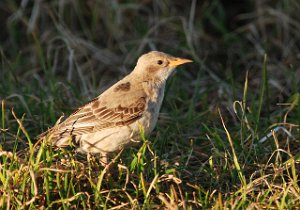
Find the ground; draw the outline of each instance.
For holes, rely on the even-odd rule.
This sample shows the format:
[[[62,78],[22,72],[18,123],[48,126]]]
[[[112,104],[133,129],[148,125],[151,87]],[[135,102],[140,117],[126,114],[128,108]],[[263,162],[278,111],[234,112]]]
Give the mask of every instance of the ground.
[[[300,192],[298,176],[300,167],[300,105],[300,66],[299,58],[300,2],[291,0],[281,1],[276,0],[234,1],[227,3],[221,0],[159,1],[104,1],[100,0],[78,1],[30,1],[2,0],[0,4],[0,97],[1,101],[0,126],[0,209],[76,209],[284,209],[297,209],[300,205]],[[180,57],[192,59],[195,63],[179,67],[168,83],[158,124],[151,136],[143,137],[143,142],[139,147],[129,148],[114,156],[114,163],[111,170],[107,170],[100,164],[97,156],[88,157],[76,153],[74,147],[59,149],[51,147],[45,142],[37,142],[35,137],[53,125],[63,113],[67,116],[79,106],[92,99],[132,70],[138,57],[149,50],[158,50]]]

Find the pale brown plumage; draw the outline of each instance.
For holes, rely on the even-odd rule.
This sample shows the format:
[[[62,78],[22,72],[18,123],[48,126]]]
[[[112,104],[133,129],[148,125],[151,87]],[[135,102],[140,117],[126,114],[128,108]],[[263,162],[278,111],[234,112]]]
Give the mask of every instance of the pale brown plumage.
[[[108,153],[117,151],[130,144],[139,140],[141,125],[147,135],[152,131],[157,121],[160,107],[163,99],[165,84],[167,79],[177,65],[183,64],[191,61],[187,59],[176,58],[161,52],[153,51],[140,57],[135,68],[131,73],[108,89],[92,101],[81,107],[62,122],[60,122],[50,130],[40,135],[39,138],[46,137],[55,145],[59,147],[68,146],[72,140],[79,143],[78,151],[89,153],[101,153],[105,158]]]

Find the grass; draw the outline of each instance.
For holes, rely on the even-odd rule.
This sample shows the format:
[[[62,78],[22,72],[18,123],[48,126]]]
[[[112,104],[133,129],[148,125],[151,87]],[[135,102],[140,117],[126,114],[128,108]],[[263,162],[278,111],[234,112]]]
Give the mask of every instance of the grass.
[[[25,1],[5,0],[0,2],[0,24],[2,28],[0,35],[0,98],[1,102],[0,121],[0,209],[121,209],[296,209],[300,207],[299,170],[300,145],[299,32],[300,25],[299,6],[298,1],[247,1],[224,4],[220,1],[191,1],[184,4],[176,1],[56,1]],[[168,81],[166,93],[158,124],[152,135],[143,137],[143,142],[138,148],[129,148],[115,155],[113,169],[110,173],[99,164],[98,157],[88,157],[76,153],[73,147],[60,149],[50,147],[46,142],[36,142],[35,136],[53,125],[62,113],[69,114],[77,107],[96,96],[132,69],[139,55],[154,49],[195,60],[193,64],[180,67],[175,75]]]

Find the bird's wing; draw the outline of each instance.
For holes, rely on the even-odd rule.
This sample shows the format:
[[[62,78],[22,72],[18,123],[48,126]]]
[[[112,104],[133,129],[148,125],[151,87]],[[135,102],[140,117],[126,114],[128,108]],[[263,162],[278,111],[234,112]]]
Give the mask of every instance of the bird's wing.
[[[147,95],[144,90],[142,86],[139,88],[134,88],[134,90],[126,91],[118,89],[118,83],[112,87],[105,92],[100,96],[92,101],[83,106],[76,111],[65,120],[61,123],[51,129],[47,134],[50,134],[53,141],[58,141],[63,138],[70,137],[74,137],[82,135],[87,133],[91,133],[105,129],[113,127],[130,125],[142,117],[142,115],[146,108],[146,103]]]

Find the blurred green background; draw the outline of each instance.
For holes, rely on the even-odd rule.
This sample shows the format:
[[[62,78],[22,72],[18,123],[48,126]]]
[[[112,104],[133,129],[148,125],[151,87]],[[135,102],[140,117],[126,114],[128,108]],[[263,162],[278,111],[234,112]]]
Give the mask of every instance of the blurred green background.
[[[106,1],[96,0],[82,1],[72,0],[50,1],[26,1],[2,0],[0,4],[1,29],[0,33],[1,73],[0,90],[1,100],[6,99],[7,106],[15,108],[16,112],[28,114],[35,132],[53,124],[61,113],[70,111],[87,100],[91,99],[133,69],[137,59],[141,54],[151,50],[158,50],[177,56],[185,57],[195,60],[194,64],[182,68],[172,80],[167,101],[180,109],[188,107],[201,112],[206,110],[213,111],[216,106],[231,107],[233,101],[243,99],[243,85],[248,71],[249,99],[250,104],[256,103],[255,97],[260,94],[260,88],[264,55],[267,55],[267,105],[262,108],[266,115],[271,116],[278,103],[285,103],[291,96],[299,91],[299,33],[300,27],[299,2],[290,0],[280,1],[268,0],[246,1],[222,1],[218,0],[206,1],[120,1]],[[171,109],[168,105],[164,105],[164,109]]]
[[[33,141],[35,136],[53,125],[62,113],[69,114],[77,107],[92,99],[133,69],[137,59],[141,54],[153,50],[163,51],[175,56],[193,59],[194,63],[180,67],[167,84],[167,89],[157,128],[150,138],[155,153],[160,159],[159,165],[163,173],[176,175],[183,181],[182,187],[187,199],[195,199],[188,204],[196,208],[217,206],[250,208],[253,202],[260,208],[292,208],[299,205],[299,182],[296,175],[299,171],[300,139],[300,108],[299,103],[300,93],[300,2],[296,0],[236,0],[232,1],[212,0],[151,0],[85,0],[0,0],[0,98],[2,102],[1,123],[2,150],[12,150],[18,139],[18,149],[28,147],[28,143],[11,113],[12,108]],[[153,158],[145,159],[145,179],[153,180]],[[129,165],[135,151],[127,153],[124,163]],[[150,203],[159,203],[158,195],[154,195]],[[131,175],[130,179],[139,183],[139,176]],[[242,189],[252,189],[243,194],[243,200],[239,196]],[[196,195],[189,194],[191,182]],[[227,134],[221,122],[221,116],[228,130]],[[140,195],[133,188],[133,194],[140,200]],[[272,129],[279,131],[278,135],[272,134]],[[266,142],[259,143],[267,134]],[[171,186],[164,182],[166,190]],[[47,204],[51,204],[51,199],[47,197]],[[108,206],[113,207],[113,202],[108,202]],[[269,200],[270,194],[277,196]],[[287,188],[288,179],[292,184]],[[286,201],[287,194],[292,200]],[[60,195],[62,199],[70,195]]]

